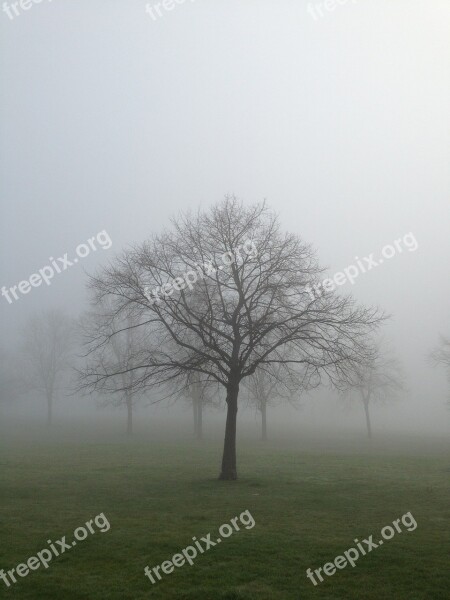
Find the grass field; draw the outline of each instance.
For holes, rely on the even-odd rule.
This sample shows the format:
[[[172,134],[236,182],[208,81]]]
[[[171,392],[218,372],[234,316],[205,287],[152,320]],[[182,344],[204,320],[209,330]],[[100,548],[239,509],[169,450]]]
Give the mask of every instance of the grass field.
[[[450,467],[445,452],[416,456],[413,451],[387,451],[381,443],[378,450],[359,452],[309,450],[291,443],[239,443],[239,481],[222,483],[215,479],[219,467],[220,443],[195,444],[186,440],[178,445],[141,439],[131,442],[32,442],[1,445],[0,568],[11,569],[64,535],[73,540],[73,531],[99,513],[104,513],[112,526],[108,532],[94,534],[51,562],[49,568],[35,570],[8,589],[0,579],[0,597],[29,600],[113,599],[242,600],[359,599],[433,600],[449,598],[450,514]],[[348,565],[316,587],[305,577],[306,568],[319,568],[353,545],[354,537],[380,539],[380,530],[410,510],[419,526],[412,532],[403,531],[358,561],[354,569]],[[210,531],[215,540],[219,526],[248,509],[257,523],[251,530],[243,528],[195,560],[194,566],[184,565],[153,585],[144,575],[144,567],[159,565]]]

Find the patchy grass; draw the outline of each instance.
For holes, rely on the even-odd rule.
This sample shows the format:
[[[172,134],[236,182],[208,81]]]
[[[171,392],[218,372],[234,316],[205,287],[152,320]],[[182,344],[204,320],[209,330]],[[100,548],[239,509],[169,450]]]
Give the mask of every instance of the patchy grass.
[[[98,600],[137,600],[152,598],[172,600],[241,600],[356,599],[436,600],[448,598],[450,541],[449,529],[450,505],[449,463],[445,455],[420,457],[381,453],[356,454],[307,452],[298,448],[256,444],[240,445],[239,481],[222,483],[212,477],[218,472],[220,444],[154,444],[142,441],[130,443],[50,444],[37,443],[4,447],[1,462],[0,567],[9,570],[47,546],[47,539],[72,538],[73,530],[100,513],[105,513],[112,527],[107,533],[96,533],[51,562],[49,568],[32,572],[8,589],[0,579],[0,597],[25,600]],[[219,526],[248,509],[257,523],[253,529],[242,529],[195,560],[194,566],[182,566],[153,586],[144,575],[144,565],[157,566],[191,543],[192,536],[200,537],[210,532],[215,540]],[[306,568],[319,568],[353,545],[354,537],[380,539],[380,529],[410,510],[419,525],[414,532],[403,532],[358,561],[355,568],[345,567],[316,587],[305,577]]]

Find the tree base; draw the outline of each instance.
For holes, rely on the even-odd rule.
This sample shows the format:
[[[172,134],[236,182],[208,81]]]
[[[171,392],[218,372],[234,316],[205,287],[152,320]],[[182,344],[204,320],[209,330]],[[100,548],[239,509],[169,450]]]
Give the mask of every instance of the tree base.
[[[225,480],[229,481],[233,480],[237,480],[237,472],[234,470],[230,470],[232,471],[225,471],[227,472],[222,471],[219,476],[219,480],[225,481]]]

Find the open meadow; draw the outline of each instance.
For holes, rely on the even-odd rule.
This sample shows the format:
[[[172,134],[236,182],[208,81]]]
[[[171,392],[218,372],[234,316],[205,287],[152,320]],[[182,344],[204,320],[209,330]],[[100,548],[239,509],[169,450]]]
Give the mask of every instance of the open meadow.
[[[448,524],[450,516],[450,455],[442,440],[378,439],[370,450],[365,441],[330,440],[325,452],[315,447],[314,440],[277,440],[266,443],[245,441],[239,444],[240,478],[236,481],[217,481],[221,442],[194,442],[187,439],[170,443],[141,436],[131,442],[111,437],[78,439],[62,428],[49,440],[27,430],[27,441],[8,443],[8,434],[2,436],[1,459],[1,479],[0,566],[9,570],[65,535],[70,540],[75,529],[102,512],[110,524],[109,531],[97,532],[50,561],[48,569],[31,572],[9,588],[1,585],[1,597],[22,600],[45,600],[50,597],[71,600],[138,600],[149,598],[173,600],[240,600],[359,599],[440,600],[448,599],[450,539]],[[410,511],[418,525],[412,532],[405,529],[365,556],[314,586],[306,576],[307,568],[317,569],[371,534],[377,542],[382,528]],[[214,541],[220,526],[245,511],[250,511],[255,526],[243,527],[193,560],[152,584],[144,574],[144,567],[160,565],[197,539],[211,533]]]

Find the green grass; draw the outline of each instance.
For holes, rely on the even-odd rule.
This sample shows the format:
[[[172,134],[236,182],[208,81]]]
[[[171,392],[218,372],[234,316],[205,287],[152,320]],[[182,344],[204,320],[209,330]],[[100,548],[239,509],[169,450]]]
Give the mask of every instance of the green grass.
[[[449,463],[447,456],[419,456],[383,452],[335,453],[308,452],[298,447],[256,443],[239,444],[239,481],[217,482],[220,443],[167,445],[141,440],[131,443],[65,443],[58,445],[39,442],[2,447],[0,506],[0,567],[9,570],[47,546],[47,539],[72,538],[73,530],[103,511],[112,525],[110,531],[91,535],[51,563],[48,569],[33,571],[8,590],[0,579],[0,597],[29,600],[139,599],[216,600],[382,599],[433,600],[448,598],[450,541],[449,531],[450,501]],[[193,535],[199,538],[211,531],[215,540],[219,526],[248,509],[257,523],[253,529],[239,531],[196,559],[194,566],[182,566],[153,586],[144,575],[144,565],[159,565],[189,544]],[[306,568],[319,568],[353,545],[354,537],[380,539],[380,529],[410,510],[419,525],[414,532],[403,532],[358,561],[355,568],[346,567],[316,587],[305,577]]]

